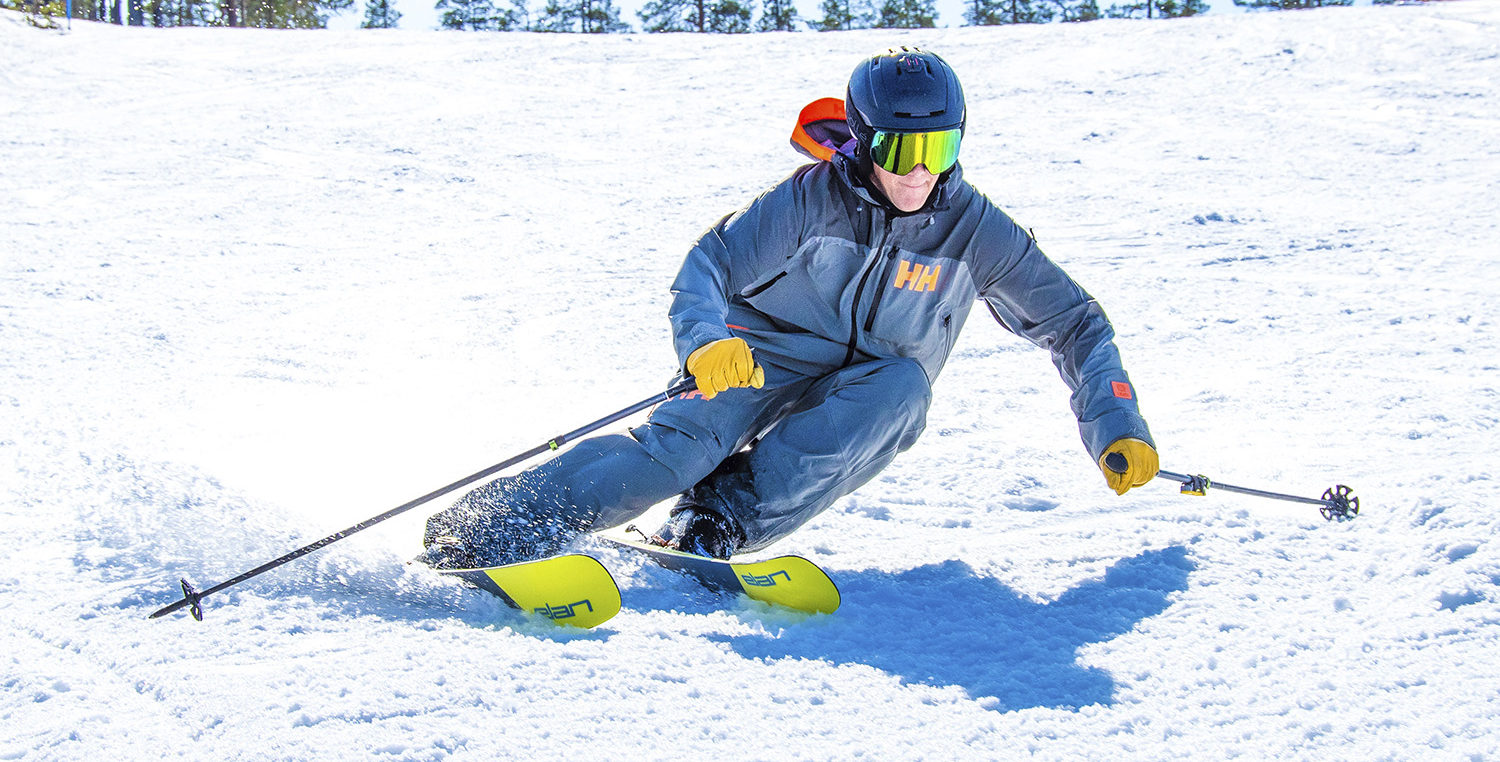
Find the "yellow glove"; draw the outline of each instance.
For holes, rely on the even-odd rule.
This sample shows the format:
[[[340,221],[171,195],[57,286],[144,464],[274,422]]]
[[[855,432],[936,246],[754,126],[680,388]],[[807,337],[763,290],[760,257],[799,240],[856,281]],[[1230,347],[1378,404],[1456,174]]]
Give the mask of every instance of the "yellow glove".
[[[708,400],[730,388],[747,387],[762,388],[764,383],[764,370],[754,362],[750,346],[740,337],[713,341],[695,350],[687,359],[686,366],[688,373],[695,377],[699,389]]]
[[[1148,443],[1140,439],[1125,437],[1113,442],[1101,456],[1098,464],[1105,477],[1108,484],[1118,495],[1122,495],[1133,487],[1142,486],[1151,480],[1159,471],[1159,460],[1157,451]],[[1127,463],[1123,473],[1115,471],[1106,462],[1112,454],[1119,453]]]

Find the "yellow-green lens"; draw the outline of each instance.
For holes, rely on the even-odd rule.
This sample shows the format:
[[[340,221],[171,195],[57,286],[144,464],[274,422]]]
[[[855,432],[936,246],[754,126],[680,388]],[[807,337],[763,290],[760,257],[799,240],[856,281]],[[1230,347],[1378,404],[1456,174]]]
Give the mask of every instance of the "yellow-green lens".
[[[883,169],[898,175],[906,175],[919,165],[924,165],[931,174],[941,174],[951,168],[957,160],[960,145],[961,131],[956,129],[921,133],[876,132],[871,148],[872,161]]]

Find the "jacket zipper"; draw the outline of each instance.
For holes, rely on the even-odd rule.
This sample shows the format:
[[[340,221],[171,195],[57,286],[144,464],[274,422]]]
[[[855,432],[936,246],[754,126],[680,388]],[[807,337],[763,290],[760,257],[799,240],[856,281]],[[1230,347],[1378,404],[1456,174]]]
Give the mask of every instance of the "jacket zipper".
[[[885,291],[877,286],[877,291],[866,319],[864,329],[867,333],[873,330],[875,319],[880,306],[883,301],[882,296]],[[884,256],[884,262],[881,268],[881,274],[877,284],[886,282],[890,269],[890,264],[895,258],[897,251],[893,246]]]
[[[753,297],[763,292],[772,286],[779,280],[787,275],[787,271],[783,271],[764,283],[751,289],[747,290],[742,293],[743,297],[748,298]]]
[[[851,363],[856,350],[859,327],[858,308],[871,275],[880,265],[884,257],[878,255],[874,257],[866,268],[857,286],[851,308],[850,320],[851,324],[846,356],[842,365],[847,366]],[[872,250],[877,251],[883,246],[890,233],[890,220],[887,216],[883,221],[881,237],[877,246],[872,246]],[[872,304],[872,312],[876,305]],[[878,304],[878,291],[876,300]]]

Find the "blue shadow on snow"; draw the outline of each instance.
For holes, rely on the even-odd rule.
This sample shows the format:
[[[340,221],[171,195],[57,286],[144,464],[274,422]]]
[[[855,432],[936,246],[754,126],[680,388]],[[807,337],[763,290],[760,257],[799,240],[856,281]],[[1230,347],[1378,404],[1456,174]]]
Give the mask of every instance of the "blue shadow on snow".
[[[842,592],[843,605],[837,614],[806,625],[786,627],[772,635],[749,635],[722,638],[741,656],[760,659],[801,658],[864,664],[899,677],[904,682],[936,686],[959,686],[973,698],[994,697],[1003,711],[1040,707],[1067,708],[1113,703],[1115,683],[1106,671],[1077,664],[1077,651],[1082,646],[1115,638],[1168,607],[1171,593],[1184,590],[1193,567],[1184,547],[1174,546],[1122,560],[1108,570],[1103,579],[1081,584],[1048,604],[1027,599],[996,580],[978,575],[965,563],[951,561],[892,574],[884,572],[832,573]]]

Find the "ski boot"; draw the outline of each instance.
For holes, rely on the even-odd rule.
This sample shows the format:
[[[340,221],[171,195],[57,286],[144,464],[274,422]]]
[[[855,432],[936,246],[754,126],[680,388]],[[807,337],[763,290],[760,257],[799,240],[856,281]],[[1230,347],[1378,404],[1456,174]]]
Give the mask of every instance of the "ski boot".
[[[416,560],[439,570],[487,568],[531,560],[556,553],[565,542],[578,532],[564,532],[560,522],[551,520],[533,520],[512,514],[503,506],[478,504],[466,497],[452,507],[428,518],[423,537],[424,551]]]
[[[738,535],[728,520],[714,511],[696,506],[676,508],[670,518],[648,541],[652,544],[696,555],[723,560],[728,559],[735,551],[739,544]]]

